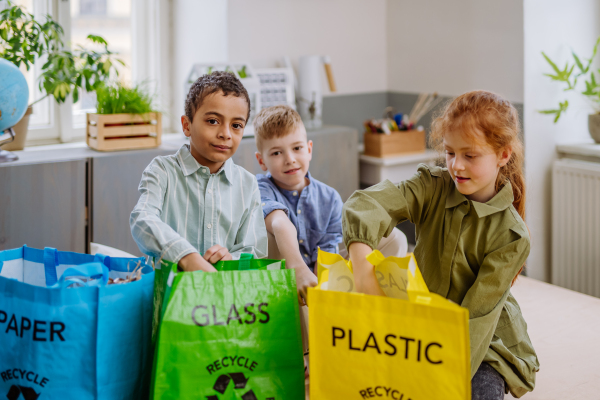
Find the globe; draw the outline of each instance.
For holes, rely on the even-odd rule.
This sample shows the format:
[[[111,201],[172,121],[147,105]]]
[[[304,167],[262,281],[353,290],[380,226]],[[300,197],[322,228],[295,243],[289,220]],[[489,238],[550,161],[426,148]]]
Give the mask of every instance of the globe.
[[[14,126],[19,122],[27,110],[29,93],[27,82],[24,76],[16,66],[8,61],[0,58],[0,134],[5,130]]]

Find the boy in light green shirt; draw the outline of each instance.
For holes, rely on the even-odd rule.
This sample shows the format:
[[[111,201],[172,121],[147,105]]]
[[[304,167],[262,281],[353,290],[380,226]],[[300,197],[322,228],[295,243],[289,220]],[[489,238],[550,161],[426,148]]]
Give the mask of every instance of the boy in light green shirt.
[[[140,198],[131,214],[130,223],[132,234],[142,252],[156,258],[161,258],[176,263],[184,270],[216,271],[212,265],[221,260],[238,259],[241,253],[251,253],[257,258],[267,257],[267,238],[256,177],[230,160],[241,140],[250,112],[250,100],[244,87],[234,75],[224,72],[215,72],[198,79],[192,86],[188,94],[185,107],[185,115],[181,117],[183,131],[190,139],[190,143],[183,146],[174,155],[155,158],[145,170],[139,186]]]

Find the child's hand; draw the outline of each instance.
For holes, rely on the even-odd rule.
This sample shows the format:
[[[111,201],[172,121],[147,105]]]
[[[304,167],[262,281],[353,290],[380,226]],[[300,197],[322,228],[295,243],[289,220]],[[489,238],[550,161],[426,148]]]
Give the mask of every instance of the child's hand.
[[[227,261],[233,259],[227,248],[220,245],[214,245],[206,251],[203,257],[207,261],[213,265],[219,261]]]
[[[381,296],[386,296],[379,284],[375,272],[375,267],[365,258],[373,251],[368,245],[359,242],[355,242],[349,245],[349,253],[353,268],[353,273],[356,289],[358,293],[362,293]]]
[[[177,265],[184,271],[190,272],[195,271],[216,272],[216,269],[208,262],[198,253],[191,253],[181,258]]]
[[[307,289],[310,287],[315,287],[318,283],[317,277],[303,262],[301,266],[295,266],[291,265],[287,268],[295,269],[296,273],[296,283],[301,305],[307,305],[306,301],[307,297]]]

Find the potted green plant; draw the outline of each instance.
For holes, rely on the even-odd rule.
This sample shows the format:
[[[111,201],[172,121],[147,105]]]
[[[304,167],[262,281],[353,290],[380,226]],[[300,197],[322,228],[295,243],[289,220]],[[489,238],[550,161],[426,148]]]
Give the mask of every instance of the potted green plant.
[[[53,97],[59,103],[63,103],[69,95],[73,95],[73,101],[77,102],[81,90],[94,91],[104,82],[118,74],[115,63],[123,64],[113,52],[109,51],[107,42],[101,36],[89,35],[87,39],[101,50],[87,49],[79,45],[75,50],[66,49],[62,40],[64,32],[61,26],[49,16],[45,16],[43,21],[39,21],[22,7],[7,1],[8,7],[0,11],[0,56],[18,67],[24,66],[28,71],[36,61],[44,60],[39,79],[39,89],[45,96],[31,103],[23,120],[15,127],[16,137],[14,142],[3,147],[8,150],[21,150],[24,146],[29,118],[34,104],[49,96]]]
[[[572,50],[573,63],[566,62],[564,69],[560,69],[543,51],[542,54],[553,70],[554,74],[543,74],[549,77],[554,81],[563,82],[566,86],[565,91],[578,91],[584,98],[590,102],[595,112],[588,116],[588,126],[589,132],[596,143],[600,143],[600,82],[596,80],[595,73],[591,68],[592,63],[596,55],[600,41],[600,37],[596,42],[591,57],[583,60]],[[568,99],[560,102],[558,108],[538,111],[541,113],[554,115],[555,124],[569,107]],[[578,89],[577,84],[583,79],[585,86],[585,90]],[[597,72],[600,73],[600,68]]]
[[[97,113],[87,113],[86,143],[92,148],[101,151],[125,150],[156,147],[161,144],[162,126],[162,114],[152,107],[152,97],[144,85],[137,85],[133,87],[128,87],[120,83],[109,85],[101,85],[96,89],[97,105]]]

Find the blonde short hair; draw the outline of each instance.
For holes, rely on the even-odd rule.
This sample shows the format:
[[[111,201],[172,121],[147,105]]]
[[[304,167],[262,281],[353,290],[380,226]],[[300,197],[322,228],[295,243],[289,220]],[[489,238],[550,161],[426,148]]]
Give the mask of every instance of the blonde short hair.
[[[287,135],[303,125],[300,115],[292,107],[285,105],[280,105],[262,109],[256,116],[253,123],[255,130],[255,138],[258,151],[262,151],[262,141],[283,137]]]

